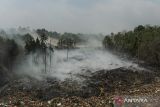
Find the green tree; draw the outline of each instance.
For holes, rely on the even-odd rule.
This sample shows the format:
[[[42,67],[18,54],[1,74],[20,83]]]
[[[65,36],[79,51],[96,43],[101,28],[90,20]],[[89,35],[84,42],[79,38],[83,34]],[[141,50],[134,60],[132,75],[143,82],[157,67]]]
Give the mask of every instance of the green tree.
[[[27,53],[34,52],[36,51],[36,43],[34,39],[30,34],[25,34],[27,35],[24,35],[25,44],[25,48]]]
[[[103,41],[103,44],[105,48],[109,48],[109,49],[113,48],[114,43],[113,43],[112,39],[108,36],[106,36]]]
[[[40,37],[41,41],[41,43],[45,43],[47,41],[48,37],[48,31],[44,29],[37,29],[37,33]]]

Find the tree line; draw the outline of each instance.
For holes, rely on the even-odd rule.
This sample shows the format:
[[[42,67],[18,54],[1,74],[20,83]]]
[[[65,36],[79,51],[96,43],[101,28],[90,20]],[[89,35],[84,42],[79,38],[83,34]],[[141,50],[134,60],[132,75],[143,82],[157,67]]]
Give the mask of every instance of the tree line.
[[[103,41],[103,45],[105,48],[117,51],[126,53],[134,57],[144,61],[149,64],[155,66],[160,66],[160,26],[152,26],[148,25],[144,26],[142,25],[140,25],[136,27],[135,26],[134,30],[129,31],[125,31],[116,33],[117,34],[112,33],[109,35],[105,36],[104,40]]]
[[[67,49],[67,58],[68,60],[69,49],[73,49],[76,48],[76,44],[80,42],[81,41],[79,36],[76,34],[70,33],[66,33],[62,34],[54,32],[50,32],[44,29],[37,29],[36,32],[38,35],[38,36],[39,37],[35,38],[30,34],[25,34],[23,37],[24,42],[25,40],[25,50],[26,54],[30,54],[29,55],[37,53],[35,54],[37,54],[35,58],[34,59],[35,63],[41,62],[37,60],[40,58],[38,57],[42,57],[43,58],[43,62],[45,66],[45,71],[44,69],[45,73],[47,71],[48,59],[49,57],[50,66],[51,68],[52,57],[52,53],[55,51],[52,49],[56,48],[54,49]],[[49,37],[53,39],[56,39],[58,40],[57,46],[53,46],[50,39],[50,42],[48,39]],[[56,38],[55,37],[56,35]]]

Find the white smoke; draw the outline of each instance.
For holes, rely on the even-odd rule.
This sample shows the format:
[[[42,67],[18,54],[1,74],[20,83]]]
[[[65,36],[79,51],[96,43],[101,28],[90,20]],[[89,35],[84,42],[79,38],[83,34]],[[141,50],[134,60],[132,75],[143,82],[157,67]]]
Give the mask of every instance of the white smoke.
[[[40,79],[45,75],[49,75],[49,76],[58,78],[62,80],[63,80],[69,77],[70,75],[68,74],[75,74],[83,72],[89,70],[93,72],[96,71],[104,69],[109,70],[121,67],[125,67],[127,68],[132,66],[133,67],[138,68],[138,65],[131,62],[132,61],[127,61],[116,56],[106,50],[102,48],[101,41],[95,38],[90,38],[92,39],[89,39],[87,44],[83,45],[81,45],[79,49],[70,49],[68,53],[68,60],[67,57],[67,50],[55,50],[53,54],[52,52],[51,59],[52,59],[50,64],[49,56],[48,55],[47,66],[47,74],[42,73],[42,70],[43,72],[45,66],[42,59],[42,56],[38,58],[38,65],[33,62],[34,59],[37,54],[31,55],[30,54],[18,69],[19,72],[24,73],[33,77],[37,77],[35,78]]]

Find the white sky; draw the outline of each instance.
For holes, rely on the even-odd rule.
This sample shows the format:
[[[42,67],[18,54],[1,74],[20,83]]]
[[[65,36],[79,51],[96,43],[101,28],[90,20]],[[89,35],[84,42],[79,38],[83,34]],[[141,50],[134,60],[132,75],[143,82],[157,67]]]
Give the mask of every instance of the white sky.
[[[100,33],[107,34],[111,32],[115,32],[132,29],[136,26],[140,24],[146,25],[147,24],[156,25],[160,25],[160,0],[0,0],[0,28],[16,28],[20,26],[25,27],[29,26],[29,27],[34,29],[39,28],[44,28],[55,31],[59,32],[90,33]]]

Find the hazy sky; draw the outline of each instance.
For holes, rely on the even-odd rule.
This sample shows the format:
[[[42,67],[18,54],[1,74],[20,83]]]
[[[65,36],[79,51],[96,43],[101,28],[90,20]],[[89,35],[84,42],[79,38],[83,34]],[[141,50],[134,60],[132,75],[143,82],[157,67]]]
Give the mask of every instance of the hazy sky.
[[[143,24],[160,25],[160,0],[0,0],[0,28],[9,28],[21,26],[24,27],[28,26],[32,28],[45,28],[49,30],[55,30],[59,32],[74,32],[79,33],[77,32],[86,33],[101,33],[105,34],[107,33],[121,31],[125,29],[131,29],[139,24]]]

